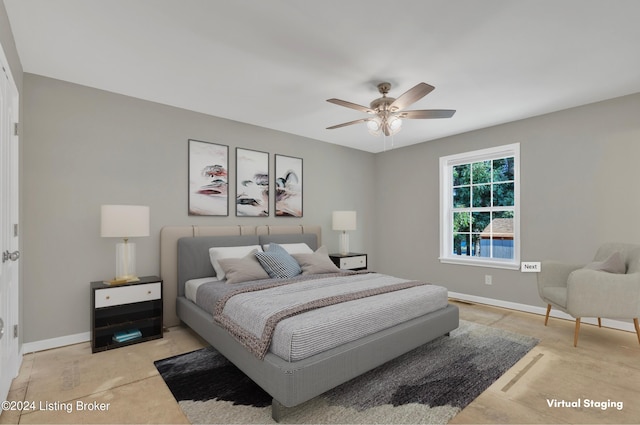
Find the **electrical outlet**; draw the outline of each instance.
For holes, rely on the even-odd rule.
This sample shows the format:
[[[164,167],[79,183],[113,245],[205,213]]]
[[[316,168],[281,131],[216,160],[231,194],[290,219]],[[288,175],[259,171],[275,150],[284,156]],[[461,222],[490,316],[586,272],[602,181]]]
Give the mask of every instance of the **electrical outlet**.
[[[492,275],[485,275],[485,284],[488,285],[492,285]]]
[[[521,272],[540,272],[541,270],[541,263],[539,262],[521,262]]]

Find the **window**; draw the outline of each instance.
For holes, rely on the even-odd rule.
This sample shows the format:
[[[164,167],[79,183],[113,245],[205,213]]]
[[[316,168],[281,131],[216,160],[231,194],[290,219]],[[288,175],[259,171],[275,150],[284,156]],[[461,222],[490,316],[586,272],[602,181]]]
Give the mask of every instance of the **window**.
[[[440,258],[441,262],[518,269],[520,259],[519,204],[519,143],[504,146],[449,156],[440,158]]]

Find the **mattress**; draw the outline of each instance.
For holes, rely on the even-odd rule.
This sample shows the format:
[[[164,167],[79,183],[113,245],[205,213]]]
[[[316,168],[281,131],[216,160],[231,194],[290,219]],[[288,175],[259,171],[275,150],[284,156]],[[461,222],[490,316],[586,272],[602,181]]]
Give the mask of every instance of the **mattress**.
[[[185,297],[191,301],[197,304],[197,295],[198,289],[201,285],[209,283],[221,283],[216,277],[207,277],[205,278],[193,279],[186,282],[185,285]]]
[[[277,324],[271,341],[270,352],[287,361],[294,362],[391,327],[398,324],[446,307],[448,302],[447,288],[435,285],[421,285],[402,290],[376,295],[319,308],[284,319]],[[331,276],[319,275],[302,282],[236,295],[229,300],[228,304],[253,306],[260,305],[263,310],[269,311],[269,301],[276,298],[295,299],[307,297],[330,289],[334,295],[408,282],[408,280],[376,273],[364,273],[345,276]],[[215,281],[210,278],[190,281],[186,285],[188,298],[213,316],[217,302],[231,292],[243,287],[274,283],[272,279],[229,285],[222,281]],[[257,335],[262,329],[254,327],[256,322],[251,315],[263,313],[245,313],[236,309],[234,320]]]

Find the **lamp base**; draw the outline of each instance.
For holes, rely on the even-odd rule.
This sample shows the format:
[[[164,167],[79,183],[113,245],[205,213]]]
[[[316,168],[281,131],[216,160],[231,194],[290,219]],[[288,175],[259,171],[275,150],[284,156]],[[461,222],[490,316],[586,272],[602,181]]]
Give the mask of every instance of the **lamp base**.
[[[125,283],[132,282],[139,280],[135,274],[136,262],[135,243],[130,243],[125,238],[124,242],[116,244],[116,272],[114,281],[125,281]]]
[[[339,245],[340,254],[344,255],[349,253],[349,236],[347,232],[343,231],[344,232],[340,234]]]
[[[115,278],[112,280],[106,281],[102,281],[105,283],[113,286],[116,285],[121,285],[134,282],[140,281],[141,280],[137,277],[133,277],[129,278]]]

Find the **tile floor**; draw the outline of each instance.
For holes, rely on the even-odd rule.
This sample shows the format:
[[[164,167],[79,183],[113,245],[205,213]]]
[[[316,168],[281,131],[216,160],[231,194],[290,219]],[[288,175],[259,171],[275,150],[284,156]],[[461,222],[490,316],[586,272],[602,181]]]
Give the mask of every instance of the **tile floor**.
[[[573,322],[551,318],[548,326],[544,328],[542,316],[485,306],[457,303],[463,319],[540,338],[540,344],[453,419],[451,423],[638,423],[640,410],[640,345],[635,334],[587,325],[582,326],[578,348],[573,347]],[[89,342],[25,355],[19,376],[14,380],[8,399],[33,402],[35,409],[21,412],[5,411],[0,416],[1,423],[189,423],[153,365],[153,361],[197,349],[207,344],[187,329],[177,326],[166,331],[164,338],[92,355]],[[562,407],[562,403],[575,403],[579,400],[581,407]],[[620,411],[615,406],[622,403]]]

